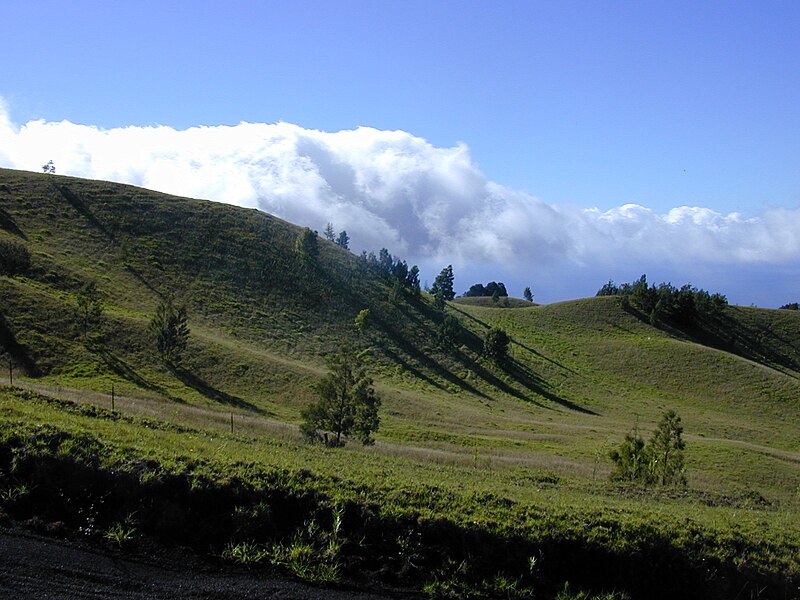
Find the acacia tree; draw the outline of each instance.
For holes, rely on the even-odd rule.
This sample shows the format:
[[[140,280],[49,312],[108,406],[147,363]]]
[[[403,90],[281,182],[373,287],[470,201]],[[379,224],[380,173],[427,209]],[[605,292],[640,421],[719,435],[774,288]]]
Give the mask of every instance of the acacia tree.
[[[351,349],[343,349],[328,358],[330,373],[323,378],[316,387],[320,399],[302,412],[303,421],[299,429],[307,439],[317,441],[323,441],[327,446],[336,447],[345,445],[343,438],[355,437],[365,445],[374,444],[372,433],[378,429],[380,422],[378,412],[381,402],[373,387],[373,381],[366,371],[365,353],[356,354]]]
[[[171,298],[166,298],[161,301],[155,314],[150,324],[150,330],[155,339],[157,351],[162,360],[169,365],[178,365],[187,346],[189,333],[187,309],[184,304],[176,306]]]

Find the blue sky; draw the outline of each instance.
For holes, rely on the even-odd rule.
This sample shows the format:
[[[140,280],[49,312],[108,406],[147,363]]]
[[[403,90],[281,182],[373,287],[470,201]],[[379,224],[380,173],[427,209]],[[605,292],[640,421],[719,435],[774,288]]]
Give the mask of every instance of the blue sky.
[[[443,261],[456,263],[457,284],[465,289],[476,280],[505,278],[513,294],[530,284],[543,302],[591,294],[607,279],[630,280],[647,270],[652,278],[718,289],[739,303],[772,306],[800,299],[800,230],[800,35],[800,2],[427,2],[375,0],[323,2],[7,2],[0,5],[0,94],[8,127],[2,165],[33,169],[53,157],[61,173],[113,179],[262,208],[318,228],[329,220],[361,235],[361,245],[372,248],[365,222],[381,221],[398,252],[425,266],[431,281]],[[178,133],[201,126],[210,129],[189,144],[175,141],[169,156],[191,156],[207,189],[172,183],[163,156],[152,160],[167,128]],[[309,160],[323,182],[292,178],[293,197],[286,196],[287,183],[248,167],[246,183],[230,174],[230,188],[218,183],[222,163],[290,169]],[[155,139],[130,162],[150,157],[130,173],[99,167],[100,155],[77,162],[74,153],[110,155],[132,145],[122,131]],[[375,180],[406,174],[376,209],[365,182],[364,166]],[[258,135],[292,147],[291,159],[270,150],[244,152]],[[413,220],[437,219],[450,237],[472,236],[472,244],[452,244]],[[411,166],[374,160],[388,145],[418,158]],[[242,134],[226,142],[226,153],[213,153],[222,124]],[[485,231],[477,231],[488,207],[497,206],[504,216]],[[297,125],[293,131],[238,129],[240,123]],[[367,127],[360,139],[317,137],[314,131],[333,133]],[[669,246],[683,246],[681,224],[690,224],[694,253]],[[410,190],[421,196],[402,211],[396,207]],[[709,212],[671,213],[680,207],[699,207]],[[431,164],[436,164],[436,185],[429,187]],[[631,203],[651,212],[622,211]],[[325,171],[321,161],[347,167]],[[119,132],[98,142],[97,132]]]

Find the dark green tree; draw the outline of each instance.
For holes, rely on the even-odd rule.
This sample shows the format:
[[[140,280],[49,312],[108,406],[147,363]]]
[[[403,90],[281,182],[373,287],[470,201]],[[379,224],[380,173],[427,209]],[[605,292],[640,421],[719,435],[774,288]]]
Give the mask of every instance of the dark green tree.
[[[439,326],[437,338],[440,345],[446,347],[458,344],[461,332],[461,326],[457,318],[450,314],[446,314]]]
[[[526,286],[523,292],[523,298],[527,301],[532,303],[533,301],[533,295],[531,289],[531,288]]]
[[[11,239],[0,237],[0,275],[14,275],[23,274],[31,267],[31,260],[30,253],[26,246],[21,242]]]
[[[410,269],[406,278],[406,283],[411,293],[411,297],[415,300],[419,298],[421,290],[420,286],[419,273],[419,269],[417,265],[413,265]]]
[[[618,449],[612,451],[609,456],[616,465],[610,476],[611,480],[646,483],[650,482],[650,453],[644,441],[639,434],[636,428],[634,432],[626,434],[624,440]]]
[[[650,469],[653,480],[662,485],[686,485],[686,480],[684,462],[684,455],[685,443],[682,438],[683,428],[680,417],[672,410],[668,410],[662,417],[650,441]]]
[[[433,284],[430,289],[430,293],[434,297],[435,305],[442,311],[447,300],[452,300],[455,296],[453,289],[454,278],[452,265],[448,265],[437,276]]]
[[[336,244],[345,249],[349,249],[349,243],[350,239],[346,231],[341,231],[336,239]]]
[[[365,445],[374,444],[372,434],[378,429],[380,422],[378,412],[381,402],[373,387],[373,379],[367,375],[365,353],[357,354],[348,349],[344,349],[328,358],[330,373],[323,378],[316,387],[320,399],[302,412],[303,422],[300,427],[302,433],[307,439],[324,442],[328,446],[336,447],[344,445],[344,438],[355,437]]]
[[[484,355],[492,360],[496,363],[501,363],[507,358],[509,345],[511,340],[507,333],[502,328],[492,328],[487,333],[484,339],[484,347],[483,351]]]
[[[184,304],[176,306],[170,297],[161,301],[150,324],[150,331],[155,340],[158,354],[166,364],[176,366],[180,364],[183,352],[187,349],[189,331],[187,310]]]
[[[685,443],[682,438],[683,429],[680,418],[672,409],[663,414],[648,444],[640,437],[637,426],[632,433],[626,434],[625,439],[618,449],[613,450],[609,455],[616,465],[611,475],[612,480],[636,482],[646,484],[675,485],[686,485],[684,458]]]
[[[307,264],[311,264],[315,263],[319,254],[319,250],[317,237],[317,234],[307,227],[301,230],[296,240],[295,248],[302,261]]]

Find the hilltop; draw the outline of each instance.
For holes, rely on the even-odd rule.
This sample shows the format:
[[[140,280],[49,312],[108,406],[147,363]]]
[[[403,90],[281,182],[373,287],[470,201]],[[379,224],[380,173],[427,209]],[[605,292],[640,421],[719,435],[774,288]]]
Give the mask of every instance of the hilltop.
[[[688,327],[655,326],[614,295],[539,306],[518,299],[459,298],[444,309],[458,324],[456,335],[442,336],[443,317],[426,293],[416,300],[361,258],[319,237],[320,258],[310,267],[294,249],[302,228],[258,211],[157,193],[136,187],[0,169],[0,242],[29,256],[29,262],[0,276],[0,358],[13,362],[15,383],[37,386],[43,397],[7,388],[0,393],[8,449],[37,440],[37,452],[70,455],[81,465],[88,460],[71,440],[85,437],[101,459],[89,463],[94,470],[151,459],[178,478],[200,474],[216,487],[234,472],[246,488],[271,480],[273,495],[316,494],[311,507],[344,503],[353,514],[369,505],[396,535],[419,536],[419,569],[379,563],[407,585],[414,576],[439,590],[450,577],[454,591],[472,576],[457,573],[458,547],[472,535],[492,538],[488,546],[508,554],[508,575],[521,590],[532,581],[551,595],[567,580],[592,591],[617,589],[645,595],[682,572],[698,594],[756,581],[773,586],[798,576],[800,461],[800,313],[729,305],[720,316]],[[344,345],[370,349],[376,386],[383,399],[382,423],[374,449],[349,447],[337,452],[304,444],[294,428],[326,369],[324,357]],[[686,427],[688,490],[649,490],[608,484],[609,452],[634,426],[647,433],[666,409],[678,411]],[[166,368],[155,354],[147,325],[163,297],[174,297],[188,305],[191,333],[182,368]],[[93,281],[104,299],[104,321],[92,334],[82,331],[76,308],[79,289]],[[634,581],[624,573],[645,556],[666,552],[659,544],[675,548],[677,565]],[[510,360],[498,365],[482,356],[484,334],[500,326],[511,335]],[[437,564],[428,551],[438,520],[452,543],[445,552],[457,565]],[[572,550],[576,557],[556,568],[552,557],[524,575],[525,551],[563,558]],[[475,572],[496,587],[503,570],[485,566],[474,549]],[[366,328],[360,333],[353,321],[362,309],[370,310]],[[107,412],[113,385],[116,413]],[[210,532],[205,547],[221,544]],[[41,438],[44,424],[58,433]],[[290,523],[309,516],[292,513]]]

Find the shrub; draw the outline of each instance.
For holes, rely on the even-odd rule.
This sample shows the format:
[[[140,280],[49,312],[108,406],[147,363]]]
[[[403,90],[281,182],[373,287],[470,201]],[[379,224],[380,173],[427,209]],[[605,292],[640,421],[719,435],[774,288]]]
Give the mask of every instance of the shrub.
[[[26,246],[20,242],[10,239],[0,238],[0,274],[13,276],[14,275],[23,274],[31,267],[31,261],[30,254]]]

